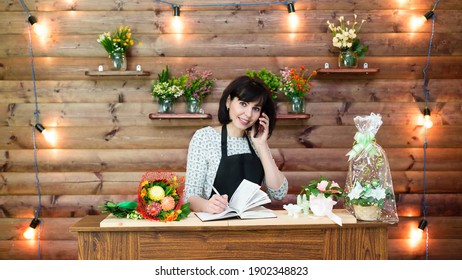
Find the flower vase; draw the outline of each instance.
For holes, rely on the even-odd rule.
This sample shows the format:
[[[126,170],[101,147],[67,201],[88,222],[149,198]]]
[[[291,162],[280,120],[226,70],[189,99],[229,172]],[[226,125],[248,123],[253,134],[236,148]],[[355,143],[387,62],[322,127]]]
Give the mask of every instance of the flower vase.
[[[165,98],[158,98],[158,113],[173,113],[174,111],[173,105],[174,101],[173,98],[169,97]]]
[[[289,98],[290,103],[290,107],[288,111],[290,113],[297,114],[301,114],[305,112],[305,102],[304,97],[296,96]]]
[[[347,51],[341,51],[338,57],[338,64],[339,68],[357,68],[358,66],[358,55],[356,52],[349,50],[345,50]]]
[[[201,102],[200,100],[193,97],[188,97],[186,98],[185,99],[186,113],[202,113]]]
[[[378,221],[380,220],[381,210],[378,206],[374,205],[366,206],[357,205],[353,205],[355,216],[358,220],[367,221]]]
[[[330,196],[326,198],[323,194],[319,194],[318,196],[310,195],[309,202],[310,206],[309,206],[311,211],[313,212],[314,216],[326,216],[327,213],[331,213],[334,205],[338,202],[332,200],[334,199]]]
[[[114,53],[110,55],[110,57],[112,61],[112,66],[113,70],[118,70],[125,71],[127,68],[127,61],[125,53]]]

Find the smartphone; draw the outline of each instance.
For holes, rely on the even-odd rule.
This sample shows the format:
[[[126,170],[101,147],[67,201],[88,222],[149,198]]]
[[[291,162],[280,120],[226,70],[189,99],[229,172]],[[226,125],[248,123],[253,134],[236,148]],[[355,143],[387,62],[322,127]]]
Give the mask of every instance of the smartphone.
[[[254,131],[254,136],[252,137],[256,138],[259,133],[262,132],[263,128],[262,124],[261,126],[259,120],[257,120],[253,126],[255,133]],[[261,113],[260,116],[258,117],[261,117]]]

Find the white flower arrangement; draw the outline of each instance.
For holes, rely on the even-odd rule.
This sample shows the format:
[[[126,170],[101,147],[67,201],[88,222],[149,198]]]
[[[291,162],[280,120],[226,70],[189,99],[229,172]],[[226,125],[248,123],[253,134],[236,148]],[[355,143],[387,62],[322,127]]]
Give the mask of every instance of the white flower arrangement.
[[[366,181],[362,185],[360,181],[355,181],[353,188],[349,192],[346,197],[353,204],[364,206],[376,205],[381,208],[387,195],[385,189],[382,185],[378,179],[374,179],[371,181]]]
[[[352,24],[348,20],[345,25],[344,16],[339,17],[339,21],[340,25],[336,26],[328,20],[327,23],[333,37],[332,42],[333,46],[338,48],[342,51],[350,50],[356,52],[359,57],[364,57],[364,53],[368,51],[368,46],[362,46],[359,39],[357,35],[360,31],[363,24],[366,20],[362,20],[358,27],[357,16],[358,15],[354,14],[354,20]]]

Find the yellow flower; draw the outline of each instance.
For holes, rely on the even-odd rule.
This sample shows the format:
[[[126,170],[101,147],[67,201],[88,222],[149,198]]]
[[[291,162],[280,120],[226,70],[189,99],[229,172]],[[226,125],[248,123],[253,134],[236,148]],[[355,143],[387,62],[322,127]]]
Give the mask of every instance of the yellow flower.
[[[148,184],[149,182],[146,180],[144,180],[141,184],[142,187]]]
[[[152,200],[157,201],[161,201],[163,197],[164,199],[165,193],[164,189],[160,186],[154,186],[149,189],[149,198]]]

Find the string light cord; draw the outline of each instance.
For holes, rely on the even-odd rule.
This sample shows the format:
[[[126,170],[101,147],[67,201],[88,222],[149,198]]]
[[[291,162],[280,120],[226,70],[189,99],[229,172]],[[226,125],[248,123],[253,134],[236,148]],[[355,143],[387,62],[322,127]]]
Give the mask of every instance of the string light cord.
[[[175,3],[168,1],[156,0],[156,2],[165,4],[169,5],[173,7],[175,6],[190,7],[230,7],[241,6],[246,7],[255,6],[259,6],[280,5],[287,5],[290,3],[295,3],[296,1],[275,2],[251,3],[227,3],[219,4],[221,3],[213,4],[214,3],[208,4],[181,4]]]
[[[33,87],[35,108],[34,115],[35,119],[35,123],[39,123],[39,114],[37,98],[37,91],[35,75],[35,67],[34,60],[32,39],[31,30],[31,25],[29,22],[27,25],[29,45],[29,52],[31,68],[32,76]],[[34,167],[36,183],[37,188],[38,204],[37,210],[35,212],[34,219],[38,220],[42,206],[41,199],[41,191],[40,182],[38,174],[37,154],[37,150],[35,132],[35,128],[36,127],[32,126],[32,139],[34,155]],[[40,261],[40,231],[41,227],[39,227],[37,239],[38,239],[38,258]],[[28,14],[29,18],[31,15],[27,7],[22,0],[20,0],[25,12]]]
[[[423,89],[425,96],[425,107],[428,108],[429,96],[428,84],[427,71],[430,64],[431,51],[435,29],[435,22],[437,15],[435,11],[438,4],[440,0],[437,0],[434,5],[432,10],[434,13],[432,19],[431,34],[428,47],[426,64],[423,70],[423,76],[424,80],[423,85]],[[427,164],[427,157],[428,135],[428,130],[425,126],[425,134],[423,148],[423,195],[422,199],[423,211],[422,210],[423,219],[426,220],[426,212],[428,207],[426,198],[427,186],[426,178]],[[425,243],[425,259],[428,260],[429,258],[429,229],[428,224],[425,228],[425,236],[426,234]]]

